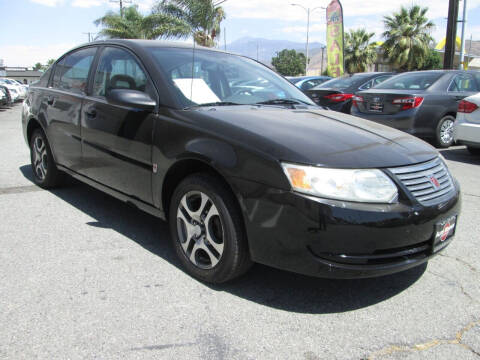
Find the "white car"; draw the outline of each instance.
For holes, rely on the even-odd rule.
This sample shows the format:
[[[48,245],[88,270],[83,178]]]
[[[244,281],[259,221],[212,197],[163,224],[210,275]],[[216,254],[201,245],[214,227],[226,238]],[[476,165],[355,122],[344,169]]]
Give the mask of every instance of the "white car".
[[[12,80],[10,79],[4,78],[0,78],[0,83],[8,88],[12,94],[12,98],[14,98],[14,101],[26,99],[26,91],[23,87]]]
[[[454,140],[459,144],[466,145],[471,154],[480,155],[480,92],[478,94],[468,97],[460,101],[459,103],[456,120],[454,126]]]

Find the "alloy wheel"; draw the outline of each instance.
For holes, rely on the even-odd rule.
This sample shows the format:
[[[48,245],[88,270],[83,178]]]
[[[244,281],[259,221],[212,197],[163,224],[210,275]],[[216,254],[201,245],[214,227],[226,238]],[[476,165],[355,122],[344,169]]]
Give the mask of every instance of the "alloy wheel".
[[[36,175],[39,180],[42,181],[46,178],[48,170],[48,161],[47,148],[45,142],[41,136],[36,136],[33,142],[33,150],[32,148],[33,155],[33,167]]]
[[[185,254],[192,264],[202,269],[211,269],[215,267],[222,257],[224,250],[224,228],[217,208],[212,200],[205,193],[198,191],[190,191],[183,196],[178,206],[177,213],[177,226],[178,238]]]
[[[446,119],[442,124],[440,130],[440,137],[441,141],[445,144],[450,144],[453,140],[453,131],[454,121],[450,119]]]

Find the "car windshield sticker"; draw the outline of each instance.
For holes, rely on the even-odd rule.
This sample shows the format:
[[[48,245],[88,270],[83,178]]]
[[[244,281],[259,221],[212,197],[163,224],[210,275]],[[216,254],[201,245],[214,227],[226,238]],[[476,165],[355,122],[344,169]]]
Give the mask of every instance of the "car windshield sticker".
[[[182,93],[186,97],[197,104],[210,103],[215,102],[219,102],[220,100],[210,88],[204,80],[200,78],[179,78],[173,80]]]

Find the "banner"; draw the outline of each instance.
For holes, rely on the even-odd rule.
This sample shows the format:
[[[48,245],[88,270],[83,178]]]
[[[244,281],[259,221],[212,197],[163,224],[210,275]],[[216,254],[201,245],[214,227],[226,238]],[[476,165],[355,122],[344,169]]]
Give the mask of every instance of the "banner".
[[[327,23],[327,68],[330,76],[337,77],[342,76],[344,72],[344,39],[343,16],[343,11],[342,6],[339,0],[332,0],[328,6],[326,11]]]

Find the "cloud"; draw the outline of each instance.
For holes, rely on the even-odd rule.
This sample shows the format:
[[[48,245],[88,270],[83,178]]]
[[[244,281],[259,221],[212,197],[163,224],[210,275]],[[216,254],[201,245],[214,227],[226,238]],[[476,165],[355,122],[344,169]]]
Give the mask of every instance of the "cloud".
[[[33,2],[38,4],[47,6],[52,7],[59,6],[57,5],[63,4],[64,0],[30,0]]]
[[[24,67],[30,67],[39,62],[45,65],[48,60],[53,58],[56,59],[76,45],[75,43],[61,43],[59,44],[55,44],[44,46],[13,45],[5,46],[0,46],[0,52],[6,66],[13,67],[17,66]]]
[[[307,30],[307,26],[288,26],[281,29],[283,33],[296,33],[305,34]],[[318,23],[314,24],[311,24],[309,28],[309,32],[311,33],[320,32],[325,32],[326,30],[326,24],[324,23]]]
[[[105,2],[101,0],[73,0],[71,4],[74,7],[88,8],[105,4]]]
[[[239,1],[228,1],[222,5],[226,10],[228,16],[232,18],[241,18],[274,19],[286,21],[297,21],[306,19],[306,12],[302,8],[295,6],[291,6],[291,0],[243,0]],[[379,0],[363,0],[359,6],[359,0],[342,0],[344,12],[344,16],[348,17],[359,16],[369,16],[373,15],[380,16],[389,14],[400,9],[402,5],[408,7],[412,5],[412,0],[391,1]],[[428,0],[414,0],[413,3],[425,7],[429,7],[428,17],[433,19],[447,17],[448,13],[448,1]],[[319,6],[319,0],[293,0],[306,8],[308,7],[312,9]],[[470,0],[468,4],[469,11],[480,6],[480,0]],[[325,18],[324,9],[317,9],[311,16],[314,18],[320,16]],[[368,22],[364,26],[369,27]],[[323,6],[326,2],[320,4]]]

